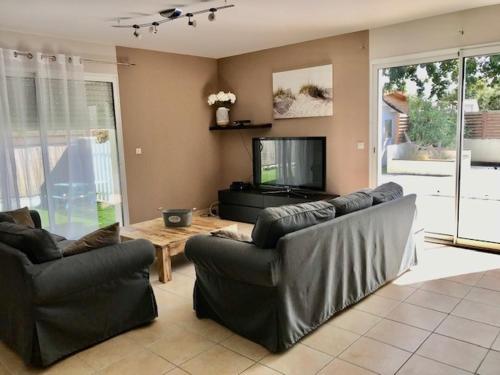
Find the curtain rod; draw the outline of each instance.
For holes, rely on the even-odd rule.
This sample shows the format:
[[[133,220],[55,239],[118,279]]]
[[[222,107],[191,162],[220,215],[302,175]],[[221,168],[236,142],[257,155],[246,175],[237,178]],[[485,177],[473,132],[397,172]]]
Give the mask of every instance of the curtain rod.
[[[124,66],[134,66],[137,64],[132,63],[116,62],[86,58],[81,58],[81,60],[85,62],[96,63],[108,64]],[[25,56],[31,59],[35,56],[30,52],[26,52],[14,51],[14,55],[15,57],[20,56]],[[47,58],[53,61],[56,59],[56,55],[50,55],[42,54],[42,58]]]

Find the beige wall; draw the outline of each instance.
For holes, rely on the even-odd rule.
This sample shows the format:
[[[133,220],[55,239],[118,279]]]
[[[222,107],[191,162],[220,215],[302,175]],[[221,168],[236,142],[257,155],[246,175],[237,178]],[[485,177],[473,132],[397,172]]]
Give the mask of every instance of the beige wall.
[[[252,173],[251,149],[251,137],[256,136],[327,136],[327,191],[338,193],[346,193],[368,185],[368,144],[369,130],[368,125],[369,77],[368,32],[364,31],[266,50],[222,59],[218,61],[220,88],[236,93],[238,99],[231,111],[231,119],[248,119],[256,123],[273,122],[273,128],[268,131],[250,131],[230,132],[222,134],[222,182],[226,187],[232,180],[250,180]],[[273,120],[272,95],[272,72],[333,63],[333,99],[334,113],[333,117]],[[357,150],[356,142],[365,142],[365,150]]]
[[[207,130],[214,114],[206,103],[206,96],[217,87],[217,61],[212,59],[126,48],[117,46],[117,56],[121,59],[126,59],[138,65],[131,67],[118,67],[126,169],[130,222],[133,223],[158,216],[157,207],[180,208],[192,207],[205,208],[216,199],[220,178],[220,151],[219,136]],[[143,155],[135,155],[135,148],[142,148]]]
[[[107,61],[116,61],[116,51],[114,46],[96,44],[60,38],[14,32],[0,30],[0,48],[13,49],[22,51],[41,52],[49,54],[55,54],[60,53],[72,55],[77,55],[86,58]],[[92,73],[117,74],[117,70],[116,65],[86,62],[84,65],[85,72]]]
[[[370,30],[370,59],[376,59],[425,52],[442,49],[459,47],[496,42],[500,42],[500,5],[495,5],[431,17]],[[463,35],[458,31],[463,30]]]

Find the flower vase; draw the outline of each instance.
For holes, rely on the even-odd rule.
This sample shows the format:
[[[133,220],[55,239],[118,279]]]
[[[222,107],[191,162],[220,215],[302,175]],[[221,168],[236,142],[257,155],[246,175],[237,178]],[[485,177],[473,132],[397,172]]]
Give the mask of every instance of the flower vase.
[[[225,126],[229,125],[230,122],[229,117],[229,108],[223,107],[218,107],[216,111],[216,122],[218,126]]]

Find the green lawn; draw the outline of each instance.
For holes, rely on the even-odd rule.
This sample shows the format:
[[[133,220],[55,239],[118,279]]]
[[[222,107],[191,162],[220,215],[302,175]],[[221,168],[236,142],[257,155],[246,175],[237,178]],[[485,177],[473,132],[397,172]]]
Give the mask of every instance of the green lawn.
[[[277,169],[275,166],[274,168],[266,169],[262,169],[261,176],[262,183],[264,183],[275,182],[277,178]]]
[[[116,222],[116,211],[115,206],[103,204],[102,202],[97,202],[97,207],[98,221],[99,227],[103,227],[112,224]],[[81,209],[80,210],[76,209],[73,214],[72,219],[72,223],[81,223],[82,225],[91,226],[94,224],[94,221],[89,219]],[[65,212],[61,210],[62,211],[56,211],[55,218],[57,224],[63,224],[69,221]],[[49,221],[48,210],[40,208],[36,208],[40,215],[44,226],[48,226],[47,225]]]

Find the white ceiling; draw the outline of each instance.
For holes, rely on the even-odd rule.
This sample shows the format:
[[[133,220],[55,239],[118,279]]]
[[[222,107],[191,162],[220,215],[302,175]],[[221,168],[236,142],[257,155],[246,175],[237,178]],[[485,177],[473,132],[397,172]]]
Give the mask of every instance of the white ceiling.
[[[163,24],[158,34],[152,36],[145,29],[141,40],[132,37],[132,30],[111,28],[116,17],[138,16],[131,23],[162,18],[141,16],[137,14],[150,14],[174,5],[183,5],[186,12],[224,4],[223,0],[204,1],[178,0],[0,0],[0,29],[45,35],[110,45],[116,45],[219,58],[328,36],[367,29],[450,12],[500,3],[498,0],[300,0],[227,0],[237,6],[218,13],[216,22],[210,24],[206,15],[198,16],[198,28],[189,28],[185,19]]]

